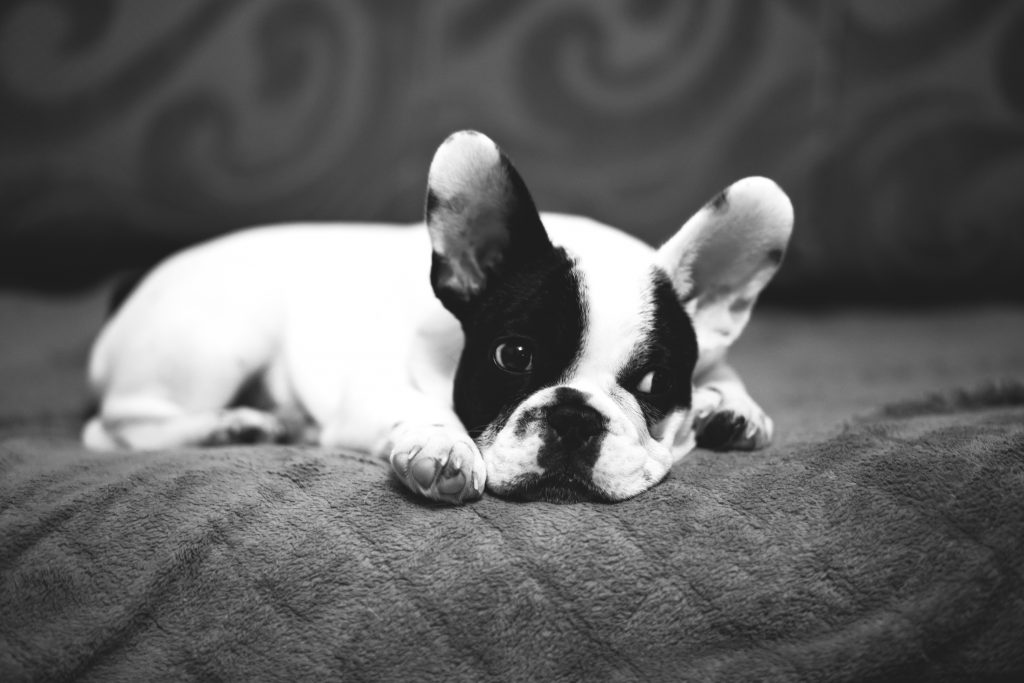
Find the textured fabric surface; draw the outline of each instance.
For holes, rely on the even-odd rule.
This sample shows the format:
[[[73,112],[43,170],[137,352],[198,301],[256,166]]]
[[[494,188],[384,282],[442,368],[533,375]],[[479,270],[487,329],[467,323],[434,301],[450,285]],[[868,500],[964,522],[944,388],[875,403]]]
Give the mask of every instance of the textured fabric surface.
[[[1024,672],[1024,404],[927,414],[868,421],[822,443],[723,464],[701,457],[679,467],[670,480],[637,499],[616,505],[515,505],[492,498],[461,508],[429,508],[409,499],[388,478],[382,464],[339,455],[280,449],[237,449],[95,459],[37,442],[6,443],[2,455],[2,659],[7,681],[31,676],[137,680],[157,675],[203,679],[316,678],[510,680],[766,680],[962,679],[969,674]]]
[[[243,225],[295,219],[415,219],[420,215],[430,153],[447,134],[462,127],[481,129],[503,145],[519,166],[542,208],[588,214],[660,243],[720,188],[746,174],[772,175],[793,197],[798,218],[793,247],[769,297],[790,300],[964,299],[1024,297],[1024,194],[1024,6],[1013,1],[935,0],[927,2],[690,0],[671,2],[396,0],[217,0],[102,2],[15,0],[0,5],[0,278],[44,287],[79,283],[112,268],[148,260],[175,247]]]
[[[0,342],[0,382],[0,679],[140,680],[160,676],[177,679],[526,680],[959,680],[978,674],[1024,674],[1024,349],[1024,310],[990,309],[892,315],[867,312],[821,315],[761,311],[736,350],[736,363],[779,425],[777,445],[760,454],[694,452],[659,487],[620,505],[511,504],[489,496],[462,508],[427,506],[405,494],[377,460],[313,448],[238,447],[136,455],[94,455],[76,445],[82,349],[100,319],[102,295],[70,300],[0,296],[0,324],[14,333]]]

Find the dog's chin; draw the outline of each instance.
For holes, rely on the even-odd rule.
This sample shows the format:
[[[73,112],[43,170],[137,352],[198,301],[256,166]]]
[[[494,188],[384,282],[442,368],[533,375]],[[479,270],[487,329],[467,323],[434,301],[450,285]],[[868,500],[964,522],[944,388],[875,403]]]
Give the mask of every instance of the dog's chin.
[[[553,471],[533,470],[504,479],[488,475],[487,490],[497,497],[520,502],[537,501],[556,503],[598,502],[609,503],[624,501],[643,493],[659,483],[669,471],[652,463],[642,471],[634,473],[634,476],[609,478],[607,473],[583,472],[570,468],[560,468]]]
[[[604,435],[605,449],[590,466],[567,459],[546,468],[538,464],[538,454],[545,443],[538,434],[529,434],[522,440],[503,433],[495,442],[483,444],[481,450],[487,470],[487,490],[495,496],[515,501],[544,501],[557,503],[590,502],[616,502],[626,500],[647,491],[666,477],[672,464],[668,451],[657,443],[642,444],[622,435]]]
[[[572,473],[533,473],[521,475],[512,480],[508,485],[492,489],[492,493],[500,497],[515,501],[526,502],[540,501],[553,503],[616,502],[585,477]]]
[[[506,484],[493,486],[488,482],[487,491],[498,497],[517,502],[545,502],[562,504],[588,502],[603,503],[616,503],[632,498],[648,490],[659,483],[663,477],[637,482],[632,486],[618,486],[611,490],[603,489],[586,477],[572,473],[555,472],[538,474],[532,473],[521,475]]]
[[[607,421],[606,429],[589,447],[585,446],[566,452],[560,452],[561,439],[541,419],[523,420],[529,410],[546,404],[538,399],[532,403],[521,405],[518,411],[500,425],[484,430],[476,439],[487,470],[486,488],[492,495],[512,500],[566,503],[587,501],[616,502],[632,498],[652,488],[667,476],[673,464],[694,446],[688,411],[679,411],[661,425],[654,436],[623,414],[604,411]]]

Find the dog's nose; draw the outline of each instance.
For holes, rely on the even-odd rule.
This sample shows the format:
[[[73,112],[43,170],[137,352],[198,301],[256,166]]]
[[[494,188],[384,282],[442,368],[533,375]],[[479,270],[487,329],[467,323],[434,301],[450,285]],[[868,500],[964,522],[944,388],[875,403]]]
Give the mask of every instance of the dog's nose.
[[[565,450],[570,451],[577,450],[586,445],[604,430],[604,418],[597,410],[584,403],[561,403],[548,410],[547,421],[550,428],[554,431]]]

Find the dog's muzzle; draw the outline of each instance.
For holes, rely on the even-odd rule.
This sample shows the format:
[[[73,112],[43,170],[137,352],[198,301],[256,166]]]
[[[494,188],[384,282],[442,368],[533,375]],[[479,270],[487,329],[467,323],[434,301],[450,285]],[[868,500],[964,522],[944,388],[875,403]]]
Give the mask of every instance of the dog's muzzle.
[[[545,500],[553,502],[575,502],[583,500],[608,500],[592,482],[593,467],[599,456],[608,421],[602,413],[588,403],[584,393],[570,387],[561,387],[556,390],[551,402],[524,415],[520,429],[524,431],[536,430],[541,436],[541,446],[537,456],[537,465],[542,472],[519,475],[508,488],[506,496],[520,500]]]

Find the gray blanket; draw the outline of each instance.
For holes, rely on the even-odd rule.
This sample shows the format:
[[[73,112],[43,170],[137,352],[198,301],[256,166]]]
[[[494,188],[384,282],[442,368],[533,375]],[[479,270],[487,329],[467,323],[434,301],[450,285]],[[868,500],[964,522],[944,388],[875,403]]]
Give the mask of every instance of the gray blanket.
[[[622,504],[514,504],[490,497],[461,508],[429,506],[404,494],[381,463],[355,455],[313,449],[249,447],[110,457],[85,454],[75,444],[72,422],[58,420],[31,434],[8,428],[0,445],[0,679],[146,680],[155,677],[203,679],[488,680],[950,680],[1024,672],[1024,389],[1011,382],[979,392],[961,392],[882,410],[822,440],[783,445],[763,455],[693,453],[656,489]]]

